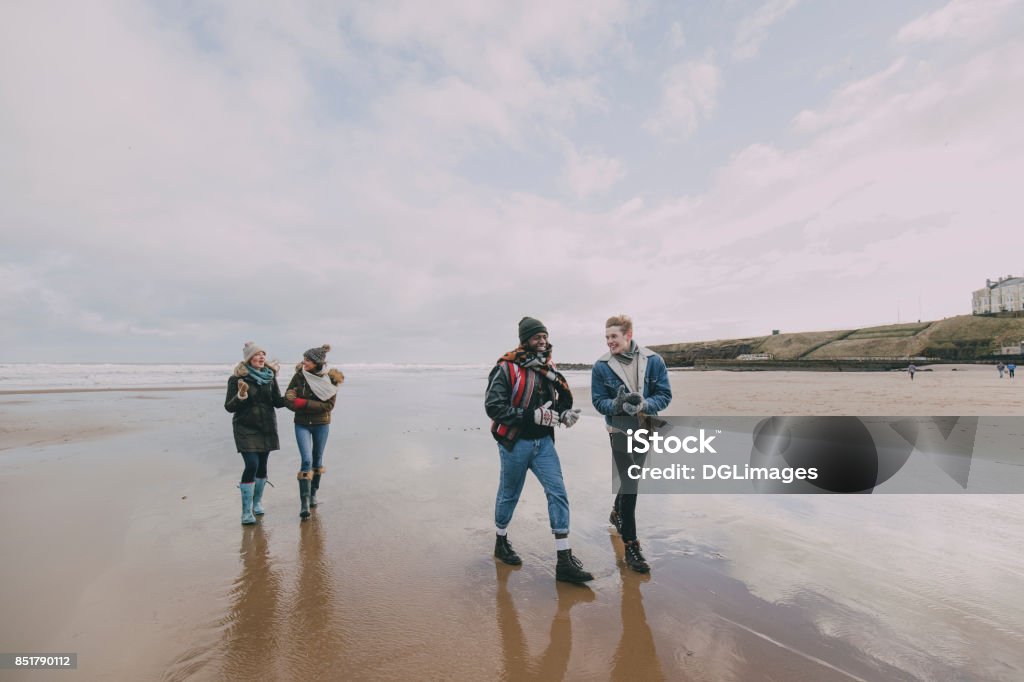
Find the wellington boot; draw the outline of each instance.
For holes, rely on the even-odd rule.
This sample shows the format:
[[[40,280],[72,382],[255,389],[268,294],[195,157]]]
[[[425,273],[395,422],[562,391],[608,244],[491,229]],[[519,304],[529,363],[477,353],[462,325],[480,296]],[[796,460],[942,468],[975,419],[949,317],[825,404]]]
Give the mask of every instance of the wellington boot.
[[[301,506],[300,509],[300,517],[304,520],[308,519],[310,515],[310,509],[309,505],[311,490],[311,484],[312,472],[299,472],[298,479]]]
[[[253,498],[253,514],[258,516],[265,513],[262,504],[262,499],[267,480],[266,478],[257,478],[255,480]]]
[[[242,506],[241,523],[244,525],[256,524],[256,519],[253,513],[253,505],[254,483],[241,483],[239,486],[241,492]]]
[[[326,467],[322,467],[313,470],[313,477],[311,482],[310,499],[310,507],[313,508],[317,507],[318,503],[317,499],[317,495],[321,480],[322,475],[326,472]]]

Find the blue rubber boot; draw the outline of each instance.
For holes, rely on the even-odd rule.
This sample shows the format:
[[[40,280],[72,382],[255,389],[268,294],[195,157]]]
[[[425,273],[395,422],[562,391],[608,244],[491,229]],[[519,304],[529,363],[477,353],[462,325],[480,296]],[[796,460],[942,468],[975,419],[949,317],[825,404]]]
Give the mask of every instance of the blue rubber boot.
[[[256,524],[256,519],[253,513],[253,509],[254,483],[240,483],[239,487],[241,491],[242,503],[242,510],[241,523],[244,525]]]
[[[258,516],[265,513],[262,504],[262,498],[267,479],[265,478],[256,478],[255,480],[253,498],[253,514]]]

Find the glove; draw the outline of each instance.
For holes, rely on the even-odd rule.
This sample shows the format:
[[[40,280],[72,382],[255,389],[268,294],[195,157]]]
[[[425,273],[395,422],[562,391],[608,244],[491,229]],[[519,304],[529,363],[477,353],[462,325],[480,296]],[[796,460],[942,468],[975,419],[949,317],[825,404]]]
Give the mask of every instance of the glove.
[[[249,388],[247,383],[239,379],[237,386],[238,393],[237,396],[240,400],[246,400],[248,395],[248,390]]]
[[[534,411],[534,423],[540,426],[551,427],[556,426],[559,421],[558,413],[550,408],[552,401],[548,401],[542,406],[538,408]]]
[[[642,409],[642,405],[638,405],[634,403],[627,402],[623,404],[623,410],[626,414],[630,416],[634,416],[638,414]]]
[[[626,398],[625,402],[627,403],[636,405],[641,408],[644,404],[645,400],[642,394],[638,392],[631,392]]]
[[[295,409],[303,409],[307,404],[309,400],[302,398],[295,398],[293,402]]]
[[[625,385],[621,385],[615,398],[613,401],[613,415],[619,415],[624,413],[623,405],[629,393]]]
[[[581,408],[573,408],[568,410],[563,411],[559,417],[559,421],[567,428],[571,428],[580,418]]]

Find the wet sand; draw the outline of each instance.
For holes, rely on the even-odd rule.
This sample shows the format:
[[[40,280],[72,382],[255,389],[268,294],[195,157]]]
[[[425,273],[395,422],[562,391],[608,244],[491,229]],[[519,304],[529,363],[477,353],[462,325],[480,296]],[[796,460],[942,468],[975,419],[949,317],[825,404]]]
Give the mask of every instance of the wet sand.
[[[341,394],[327,453],[321,505],[308,523],[299,523],[296,475],[298,460],[287,412],[278,412],[283,450],[272,454],[266,517],[255,527],[240,527],[237,482],[240,468],[220,390],[161,393],[36,394],[0,397],[0,534],[7,546],[0,567],[0,650],[79,653],[78,671],[0,671],[1,679],[591,679],[782,680],[1021,679],[1024,667],[1024,499],[1017,496],[643,496],[637,517],[653,572],[646,578],[623,568],[621,543],[606,523],[611,500],[606,436],[593,410],[557,440],[572,506],[573,548],[597,578],[588,588],[556,583],[544,495],[531,476],[509,532],[525,564],[515,570],[490,557],[497,456],[481,408],[482,379],[452,380],[439,388],[435,376],[400,380],[350,376]],[[999,379],[991,367],[960,372],[898,373],[856,374],[675,372],[673,414],[1024,414],[1024,384]]]

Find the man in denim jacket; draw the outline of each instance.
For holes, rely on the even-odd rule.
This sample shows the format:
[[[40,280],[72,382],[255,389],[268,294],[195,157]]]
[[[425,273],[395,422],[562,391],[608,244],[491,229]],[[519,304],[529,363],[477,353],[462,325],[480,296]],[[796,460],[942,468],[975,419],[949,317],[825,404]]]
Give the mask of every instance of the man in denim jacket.
[[[634,570],[645,574],[650,570],[637,539],[635,512],[637,497],[637,483],[625,474],[631,464],[643,465],[646,454],[628,454],[626,428],[639,428],[645,417],[653,416],[667,407],[673,397],[665,363],[659,355],[633,341],[633,326],[631,318],[625,315],[610,317],[606,323],[605,337],[609,351],[593,364],[591,384],[592,402],[596,410],[605,416],[619,485],[612,512],[609,520],[618,530],[624,542],[626,563]]]

